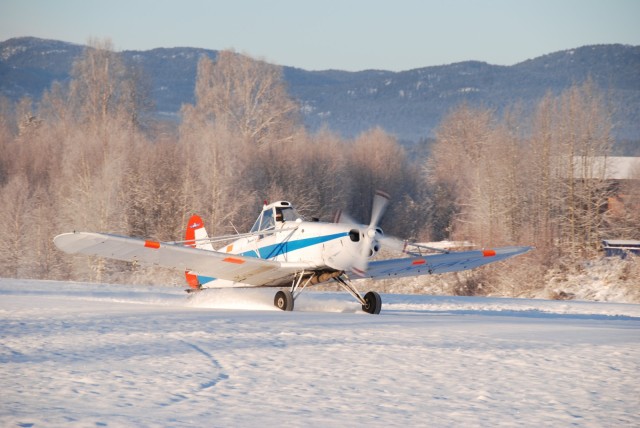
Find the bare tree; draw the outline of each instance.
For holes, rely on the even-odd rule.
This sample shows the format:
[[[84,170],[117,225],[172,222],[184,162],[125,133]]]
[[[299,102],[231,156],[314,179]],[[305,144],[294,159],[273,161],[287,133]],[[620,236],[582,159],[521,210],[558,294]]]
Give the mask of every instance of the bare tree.
[[[43,117],[60,124],[51,126],[51,136],[59,138],[57,145],[63,153],[58,164],[59,171],[51,184],[58,206],[58,215],[62,224],[77,229],[108,231],[127,231],[125,207],[128,193],[123,185],[131,155],[144,140],[135,125],[139,104],[131,100],[136,97],[135,83],[131,78],[119,55],[111,50],[111,43],[92,41],[81,57],[75,62],[68,91],[61,86],[54,86],[43,101]],[[91,275],[92,279],[99,281],[105,280],[113,263],[102,260],[78,261],[74,269]]]
[[[371,201],[376,190],[381,189],[392,195],[396,201],[402,200],[405,174],[407,162],[405,153],[394,137],[388,134],[380,128],[375,128],[358,136],[348,151],[348,166],[351,191],[349,195],[350,203],[347,210],[357,219],[363,222],[368,222],[371,212]],[[396,203],[388,207],[388,212],[383,221],[383,225],[391,226],[393,224],[388,220],[393,217]],[[390,233],[395,231],[389,229]]]
[[[437,131],[437,140],[433,147],[429,168],[431,180],[443,188],[449,189],[454,198],[452,202],[456,206],[448,211],[457,213],[452,227],[458,238],[473,240],[481,244],[488,243],[493,237],[491,220],[496,211],[496,195],[493,191],[492,175],[493,171],[490,164],[495,160],[492,156],[491,138],[495,125],[492,110],[474,109],[465,104],[455,110],[444,119]]]
[[[557,127],[556,139],[559,143],[559,152],[562,163],[558,184],[562,187],[561,195],[563,206],[561,211],[560,232],[569,254],[574,257],[592,256],[599,246],[605,219],[603,215],[611,190],[606,179],[608,167],[607,157],[611,150],[612,141],[611,134],[611,120],[601,95],[590,80],[581,85],[575,85],[563,93],[558,102],[559,121]]]
[[[279,157],[287,156],[278,143],[291,142],[299,129],[295,103],[287,96],[280,68],[228,51],[220,53],[215,63],[205,56],[199,62],[195,93],[196,105],[185,105],[182,110],[183,122],[180,129],[180,141],[184,148],[186,171],[183,194],[183,210],[185,218],[191,210],[203,210],[213,232],[217,230],[228,232],[232,223],[238,223],[240,215],[255,205],[259,196],[255,193],[271,187],[268,171],[257,166],[264,159],[271,159],[271,151],[279,151]]]
[[[553,258],[555,252],[551,249],[555,246],[555,240],[558,235],[558,217],[561,199],[559,195],[560,188],[557,181],[559,177],[558,168],[560,166],[558,160],[560,155],[559,148],[556,138],[556,125],[557,111],[556,100],[550,92],[539,102],[532,120],[532,133],[530,137],[528,146],[525,150],[524,156],[528,161],[525,166],[528,177],[528,191],[531,195],[530,220],[533,239],[538,250]]]
[[[0,276],[19,277],[24,273],[22,269],[28,250],[28,246],[24,244],[27,233],[31,233],[30,223],[31,201],[29,197],[29,186],[27,177],[23,174],[15,174],[4,187],[0,188]]]
[[[202,120],[218,123],[229,129],[231,133],[241,136],[244,142],[259,146],[269,143],[291,142],[294,131],[294,127],[297,123],[296,117],[297,106],[288,96],[279,67],[230,51],[221,51],[214,63],[207,57],[202,58],[198,65],[198,77],[196,83],[196,104],[194,113],[200,116]]]
[[[10,118],[10,113],[13,109],[10,101],[4,97],[0,97],[0,187],[8,180],[11,174],[10,169],[13,162],[11,149],[14,141],[14,136],[11,128],[13,124]]]
[[[259,156],[254,156],[249,161],[249,170],[254,172],[248,174],[252,179],[252,186],[261,198],[271,200],[280,200],[285,199],[294,202],[303,215],[330,218],[336,208],[343,206],[346,189],[345,166],[347,162],[344,154],[347,149],[346,144],[336,136],[326,131],[312,137],[305,132],[300,131],[296,134],[295,143],[287,146],[286,151],[276,145],[262,148]]]
[[[70,100],[75,110],[78,122],[86,122],[92,125],[95,130],[104,132],[109,126],[109,122],[118,121],[126,125],[138,125],[141,111],[148,103],[142,83],[140,72],[125,65],[120,54],[116,53],[110,40],[99,40],[91,39],[82,56],[75,62],[71,73],[72,79],[70,86]]]

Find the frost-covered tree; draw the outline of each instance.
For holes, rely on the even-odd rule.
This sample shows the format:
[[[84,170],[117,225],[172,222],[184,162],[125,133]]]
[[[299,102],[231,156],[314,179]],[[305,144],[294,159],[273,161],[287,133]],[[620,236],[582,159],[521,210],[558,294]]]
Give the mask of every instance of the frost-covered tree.
[[[554,136],[558,149],[558,161],[560,165],[556,181],[561,190],[556,196],[562,199],[558,201],[560,238],[564,244],[563,248],[573,257],[583,257],[592,255],[599,247],[605,223],[604,213],[611,190],[607,175],[609,165],[607,158],[611,150],[612,145],[610,113],[607,109],[602,96],[590,80],[581,85],[574,85],[560,96],[558,100],[556,131]]]
[[[215,62],[205,56],[199,61],[195,93],[196,105],[185,111],[185,114],[195,115],[200,121],[218,124],[229,130],[232,134],[237,135],[245,142],[257,146],[287,142],[291,142],[295,131],[297,106],[287,94],[282,74],[281,68],[231,51],[221,51]]]

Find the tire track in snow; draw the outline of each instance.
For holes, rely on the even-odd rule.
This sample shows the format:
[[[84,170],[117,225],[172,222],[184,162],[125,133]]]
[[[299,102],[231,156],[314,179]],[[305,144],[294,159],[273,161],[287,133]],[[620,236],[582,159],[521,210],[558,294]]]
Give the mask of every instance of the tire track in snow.
[[[180,392],[176,391],[168,400],[157,403],[160,407],[167,407],[179,404],[188,400],[192,400],[194,396],[211,389],[215,387],[222,381],[229,379],[229,375],[225,373],[223,367],[215,357],[211,354],[197,345],[189,342],[181,338],[175,338],[176,341],[185,345],[206,358],[209,362],[213,370],[217,371],[218,375],[206,381],[199,383],[197,387],[193,388],[188,388]]]
[[[210,380],[211,381],[201,383],[198,392],[215,387],[219,383],[229,378],[229,376],[223,372],[223,368],[219,361],[208,352],[193,343],[188,342],[184,340],[180,339],[180,341],[197,352],[204,356],[210,361],[214,368],[218,370],[219,372],[218,376]]]

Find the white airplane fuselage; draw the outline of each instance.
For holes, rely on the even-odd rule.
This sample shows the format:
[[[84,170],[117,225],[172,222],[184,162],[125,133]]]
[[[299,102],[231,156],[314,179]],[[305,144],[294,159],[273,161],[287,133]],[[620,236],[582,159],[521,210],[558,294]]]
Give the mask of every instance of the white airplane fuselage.
[[[220,252],[264,259],[291,264],[298,263],[310,271],[334,270],[339,271],[349,269],[362,251],[363,237],[361,230],[367,227],[362,225],[350,225],[338,223],[325,223],[314,221],[303,221],[285,200],[265,206],[252,231],[253,235],[242,237],[216,250]],[[198,275],[198,279],[203,288],[217,288],[238,285],[232,282]],[[283,210],[291,210],[286,221],[279,212]],[[376,253],[373,248],[369,254]]]

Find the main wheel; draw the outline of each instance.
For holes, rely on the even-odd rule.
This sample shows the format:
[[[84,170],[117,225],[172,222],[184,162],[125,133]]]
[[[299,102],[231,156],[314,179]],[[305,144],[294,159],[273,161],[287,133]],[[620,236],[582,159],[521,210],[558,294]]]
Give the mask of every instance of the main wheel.
[[[285,311],[293,311],[294,301],[292,293],[288,290],[281,290],[276,293],[274,300],[274,305],[278,308]]]
[[[370,314],[379,314],[381,309],[381,297],[377,292],[371,291],[364,296],[364,299],[367,305],[362,305],[362,310]]]

